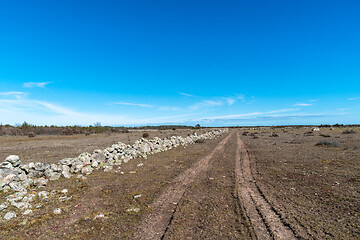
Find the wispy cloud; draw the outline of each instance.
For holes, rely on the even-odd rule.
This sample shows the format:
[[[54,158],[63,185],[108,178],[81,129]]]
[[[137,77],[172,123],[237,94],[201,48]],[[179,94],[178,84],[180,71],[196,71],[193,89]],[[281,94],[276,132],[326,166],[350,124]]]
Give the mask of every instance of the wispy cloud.
[[[312,100],[307,101],[309,102],[315,102],[319,100],[316,99],[312,99]]]
[[[28,88],[32,88],[36,87],[41,88],[45,88],[46,86],[47,85],[51,83],[52,82],[25,82],[24,84],[23,82],[23,87]]]
[[[177,93],[184,96],[193,97],[194,95],[186,93],[180,92]]]
[[[23,92],[11,91],[9,92],[0,92],[0,96],[6,97],[9,98],[9,97],[11,98],[20,99],[26,97],[26,96],[28,93]]]
[[[191,111],[192,110],[196,110],[204,107],[210,107],[223,106],[224,104],[224,102],[220,100],[206,100],[199,102],[190,106]]]
[[[212,99],[204,100],[194,104],[189,107],[192,110],[197,110],[201,108],[216,107],[227,105],[230,106],[234,104],[238,99],[244,100],[244,96],[243,95],[239,95],[235,97],[219,97]]]
[[[295,106],[301,106],[304,107],[311,106],[314,104],[306,103],[299,103],[292,105]]]
[[[356,97],[352,98],[349,98],[347,99],[351,101],[358,100],[360,99],[360,97]]]
[[[146,108],[154,107],[153,105],[143,104],[136,103],[122,102],[112,102],[109,104],[124,105],[132,106],[143,107],[148,107]]]
[[[229,106],[233,105],[236,101],[236,99],[232,98],[225,98],[225,100],[228,104]]]
[[[3,96],[23,96],[27,94],[28,93],[23,92],[19,92],[11,91],[9,92],[0,92],[0,95]]]
[[[203,119],[232,119],[246,117],[252,117],[256,116],[273,114],[280,113],[288,112],[293,111],[297,111],[300,109],[298,108],[291,108],[287,109],[281,109],[265,112],[255,112],[240,114],[229,115],[212,117],[202,118]]]

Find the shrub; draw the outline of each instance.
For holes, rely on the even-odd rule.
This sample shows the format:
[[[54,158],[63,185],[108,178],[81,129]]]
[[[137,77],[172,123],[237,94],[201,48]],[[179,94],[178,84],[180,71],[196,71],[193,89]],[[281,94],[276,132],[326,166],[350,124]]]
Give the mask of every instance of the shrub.
[[[203,139],[198,139],[194,142],[197,143],[204,143],[206,141]]]
[[[29,132],[28,135],[29,139],[30,138],[36,137],[35,136],[34,132]]]
[[[337,141],[331,140],[330,141],[326,140],[323,140],[318,142],[314,145],[319,146],[334,147],[339,147],[340,145]]]
[[[142,134],[143,139],[144,138],[148,138],[149,136],[150,135],[146,132]]]
[[[275,133],[273,133],[268,137],[279,137],[279,135]]]
[[[242,133],[243,136],[247,136],[248,132],[246,131]]]
[[[355,134],[356,132],[357,131],[350,129],[352,130],[346,130],[341,133],[343,134]]]
[[[319,136],[329,138],[327,137],[332,137],[330,135],[324,134],[319,134]]]

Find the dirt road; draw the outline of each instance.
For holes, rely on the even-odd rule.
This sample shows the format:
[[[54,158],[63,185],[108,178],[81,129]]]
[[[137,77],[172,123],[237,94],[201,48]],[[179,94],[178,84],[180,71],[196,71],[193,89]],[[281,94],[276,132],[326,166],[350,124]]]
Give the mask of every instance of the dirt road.
[[[281,216],[273,210],[273,208],[261,191],[257,186],[252,174],[250,166],[254,160],[250,158],[245,145],[240,138],[239,133],[236,133],[236,139],[231,139],[236,141],[236,151],[231,154],[231,158],[234,164],[235,180],[232,184],[237,195],[239,206],[235,206],[242,210],[238,217],[240,221],[246,222],[253,230],[247,230],[252,238],[263,239],[296,239],[292,230],[282,221]],[[196,164],[174,179],[171,184],[151,205],[152,212],[144,218],[133,239],[168,239],[172,239],[175,237],[167,234],[169,229],[174,228],[172,225],[174,218],[178,217],[177,210],[182,207],[182,199],[187,189],[196,180],[195,177],[201,175],[206,175],[206,172],[215,161],[223,162],[224,158],[214,158],[214,154],[220,154],[225,150],[225,146],[234,134],[234,132],[220,142],[212,152],[204,158],[197,162]],[[178,236],[187,237],[187,234]],[[216,196],[210,196],[212,199]],[[186,217],[183,214],[182,218]]]

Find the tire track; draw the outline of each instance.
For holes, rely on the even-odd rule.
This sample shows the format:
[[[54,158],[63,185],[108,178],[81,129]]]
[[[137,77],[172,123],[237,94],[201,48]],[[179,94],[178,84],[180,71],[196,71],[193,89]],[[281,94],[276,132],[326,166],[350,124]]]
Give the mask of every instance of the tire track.
[[[274,210],[274,209],[264,196],[259,190],[253,177],[250,164],[254,159],[249,155],[245,145],[240,138],[240,134],[237,133],[237,146],[235,166],[235,170],[238,193],[238,197],[243,204],[247,215],[250,221],[258,239],[284,239],[288,240],[292,239],[296,239],[294,232],[282,222],[281,218]]]
[[[165,189],[161,195],[150,205],[151,213],[145,217],[133,237],[133,239],[162,239],[164,236],[173,218],[175,212],[180,201],[189,185],[193,182],[196,176],[201,172],[206,170],[210,166],[210,161],[215,154],[224,150],[225,145],[233,134],[231,133],[219,143],[211,153],[199,161],[192,167],[188,169],[178,176],[173,180],[171,185]]]

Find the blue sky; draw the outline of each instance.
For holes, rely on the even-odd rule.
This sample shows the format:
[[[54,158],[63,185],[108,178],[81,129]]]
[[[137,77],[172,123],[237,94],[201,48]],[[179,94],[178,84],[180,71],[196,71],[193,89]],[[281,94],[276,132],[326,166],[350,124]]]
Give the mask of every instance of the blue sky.
[[[185,124],[200,124],[206,126],[308,124],[360,124],[360,1],[224,1],[135,1],[27,1],[3,0],[0,4],[0,122],[12,124],[26,122],[39,125],[88,125],[98,121],[105,125]]]

